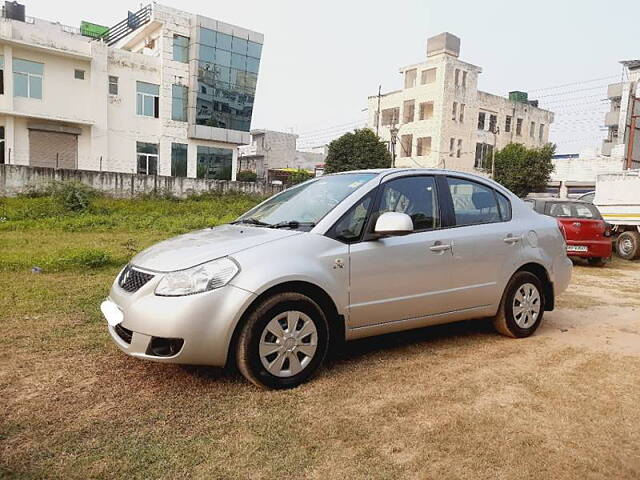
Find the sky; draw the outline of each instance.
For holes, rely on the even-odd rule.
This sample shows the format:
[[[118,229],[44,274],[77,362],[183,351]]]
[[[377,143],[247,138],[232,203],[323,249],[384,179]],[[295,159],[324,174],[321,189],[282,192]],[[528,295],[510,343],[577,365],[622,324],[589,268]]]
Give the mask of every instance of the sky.
[[[622,71],[619,60],[640,58],[640,0],[622,0],[607,2],[600,0],[542,0],[524,2],[516,0],[448,1],[416,0],[328,0],[318,1],[296,0],[165,0],[161,3],[261,32],[265,38],[252,124],[252,128],[263,128],[298,133],[301,147],[322,144],[343,132],[364,124],[367,96],[376,94],[380,84],[384,93],[401,87],[399,67],[425,60],[426,38],[447,30],[461,38],[461,59],[483,68],[478,88],[505,97],[510,90],[530,91],[530,98],[539,98],[542,106],[556,112],[556,120],[551,129],[551,140],[557,143],[559,153],[573,153],[600,144],[605,134],[602,127],[604,114],[607,110],[606,85],[620,80]],[[111,0],[107,2],[24,0],[28,15],[77,26],[82,19],[105,25],[112,25],[125,18],[128,10],[136,10],[141,3],[124,0]]]

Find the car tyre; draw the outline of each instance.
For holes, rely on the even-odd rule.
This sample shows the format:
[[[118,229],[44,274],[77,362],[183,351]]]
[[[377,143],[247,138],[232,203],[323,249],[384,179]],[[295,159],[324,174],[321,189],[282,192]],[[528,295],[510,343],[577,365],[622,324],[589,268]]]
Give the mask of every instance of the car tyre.
[[[241,328],[236,347],[236,362],[238,368],[245,378],[261,388],[274,389],[282,389],[293,388],[309,380],[319,369],[326,355],[329,343],[329,329],[325,313],[317,303],[305,295],[293,292],[277,293],[266,299],[250,312]]]
[[[514,338],[523,338],[532,335],[536,330],[542,321],[545,305],[544,290],[541,282],[537,276],[529,272],[521,271],[513,275],[506,287],[502,297],[498,313],[493,320],[494,326],[499,333]]]
[[[618,236],[616,240],[616,251],[621,258],[628,260],[632,260],[640,258],[640,232],[632,231],[625,231]]]

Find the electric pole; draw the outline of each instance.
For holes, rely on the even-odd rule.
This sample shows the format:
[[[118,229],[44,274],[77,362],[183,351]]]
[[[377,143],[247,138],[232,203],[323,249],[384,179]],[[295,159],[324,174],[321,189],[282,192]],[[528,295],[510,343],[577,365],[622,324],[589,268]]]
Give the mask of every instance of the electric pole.
[[[491,174],[491,178],[494,179],[495,175],[495,155],[497,144],[497,136],[500,132],[499,128],[496,124],[493,129],[494,140],[492,152],[492,159]]]
[[[395,122],[395,117],[393,122],[390,128],[390,135],[392,150],[392,167],[395,168],[395,164],[396,156],[395,147],[399,130]]]
[[[381,111],[380,112],[381,102],[381,85],[379,85],[378,96],[377,106],[376,123],[376,135],[379,136],[379,130]]]

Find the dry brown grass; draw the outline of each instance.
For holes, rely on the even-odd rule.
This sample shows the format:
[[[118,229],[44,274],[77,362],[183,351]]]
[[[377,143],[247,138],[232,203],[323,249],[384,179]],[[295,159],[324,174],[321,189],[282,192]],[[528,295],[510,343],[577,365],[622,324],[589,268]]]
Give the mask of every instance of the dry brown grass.
[[[617,348],[613,329],[640,339],[640,311],[630,298],[628,306],[616,309],[605,331],[599,320],[618,302],[617,290],[640,277],[640,265],[615,263],[600,270],[578,265],[573,286],[537,336],[521,341],[496,336],[486,321],[466,322],[354,342],[341,358],[334,359],[314,382],[287,392],[260,392],[234,374],[208,368],[159,365],[126,357],[111,344],[96,308],[116,270],[92,274],[65,273],[41,275],[14,272],[1,277],[0,318],[3,334],[0,340],[0,477],[17,478],[391,478],[639,478],[640,472],[640,350]],[[614,335],[609,349],[593,343],[568,340],[599,338]],[[586,296],[592,304],[576,304],[578,296]]]

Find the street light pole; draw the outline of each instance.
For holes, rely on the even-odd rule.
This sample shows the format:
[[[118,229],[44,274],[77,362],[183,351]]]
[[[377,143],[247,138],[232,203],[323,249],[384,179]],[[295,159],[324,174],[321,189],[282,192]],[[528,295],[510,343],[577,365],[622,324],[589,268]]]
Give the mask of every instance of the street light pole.
[[[395,123],[393,123],[390,128],[390,135],[392,150],[392,167],[395,168],[395,162],[396,158],[395,147],[399,130]]]
[[[498,135],[500,131],[498,126],[496,125],[493,130],[494,138],[493,148],[492,153],[492,161],[491,174],[491,178],[494,179],[495,175],[495,155],[497,144],[497,135]]]

